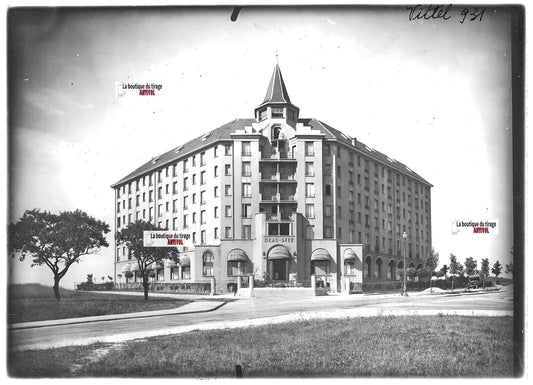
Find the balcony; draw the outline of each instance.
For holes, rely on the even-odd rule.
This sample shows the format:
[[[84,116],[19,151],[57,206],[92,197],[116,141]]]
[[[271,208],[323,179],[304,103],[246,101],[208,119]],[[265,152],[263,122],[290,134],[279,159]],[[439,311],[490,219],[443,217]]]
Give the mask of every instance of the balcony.
[[[281,213],[275,214],[268,214],[267,212],[266,217],[266,221],[273,222],[281,222],[279,221],[288,222],[294,222],[295,218],[294,214]]]
[[[263,203],[270,203],[274,202],[279,203],[296,203],[295,195],[293,194],[286,194],[282,193],[274,194],[268,194],[260,193],[260,202]]]
[[[260,178],[261,182],[269,183],[270,182],[276,183],[281,182],[285,182],[296,183],[296,176],[293,174],[288,174],[290,175],[278,173],[268,174],[264,174],[260,173]]]
[[[285,162],[296,162],[296,159],[292,154],[288,153],[274,152],[276,153],[266,154],[262,154],[262,156],[260,160],[262,162],[276,162],[280,161]]]

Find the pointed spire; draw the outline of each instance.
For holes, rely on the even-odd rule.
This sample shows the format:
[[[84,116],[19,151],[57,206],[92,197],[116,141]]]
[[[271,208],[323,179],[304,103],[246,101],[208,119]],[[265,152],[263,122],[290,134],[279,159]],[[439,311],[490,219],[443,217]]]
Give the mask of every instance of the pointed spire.
[[[280,69],[279,65],[276,64],[264,99],[261,105],[273,103],[291,103],[288,93],[286,89]]]

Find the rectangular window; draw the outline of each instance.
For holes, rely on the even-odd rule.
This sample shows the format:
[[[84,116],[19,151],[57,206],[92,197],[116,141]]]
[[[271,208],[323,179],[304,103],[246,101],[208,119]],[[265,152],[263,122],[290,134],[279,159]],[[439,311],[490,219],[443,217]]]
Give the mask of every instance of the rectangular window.
[[[327,176],[331,176],[332,173],[331,164],[326,164],[324,168],[324,174]]]
[[[315,215],[314,204],[306,204],[306,217],[309,218],[315,218]]]
[[[251,239],[251,225],[243,225],[242,228],[242,235],[243,239]]]
[[[332,233],[331,228],[330,226],[325,226],[324,231],[324,237],[326,238],[330,238],[332,237]]]
[[[306,197],[310,197],[311,198],[315,197],[315,194],[314,183],[306,183]]]
[[[231,175],[231,165],[229,164],[225,164],[225,175],[227,176]]]
[[[169,207],[170,203],[168,202],[166,202],[165,207],[165,211],[168,212],[169,212]]]
[[[202,171],[200,177],[200,183],[201,185],[205,185],[206,181],[205,176],[205,171]]]
[[[248,177],[251,176],[251,162],[242,162],[242,176]]]
[[[214,148],[214,157],[218,157],[218,148],[216,145]]]
[[[249,183],[243,183],[242,186],[242,196],[246,198],[250,198],[252,195],[251,188],[251,184]]]
[[[325,216],[327,217],[331,217],[332,215],[332,206],[330,205],[326,205],[325,208]]]
[[[249,142],[242,142],[242,156],[251,156],[251,143]]]
[[[225,155],[227,156],[231,155],[231,145],[227,144],[225,146],[224,144]]]
[[[186,210],[188,209],[188,197],[184,197],[183,200],[183,209]]]
[[[329,144],[325,144],[324,147],[324,155],[329,156],[331,152],[330,146]]]
[[[314,156],[314,143],[312,142],[306,142],[305,145],[305,156]]]
[[[201,224],[205,224],[206,222],[206,212],[207,211],[203,210],[201,212],[200,218]]]
[[[187,219],[187,215],[184,215],[183,218],[183,224],[184,228],[187,228],[188,226]]]
[[[243,204],[242,207],[242,214],[243,218],[251,218],[251,204]]]
[[[202,152],[200,155],[200,166],[204,166],[205,164],[205,152]]]
[[[231,196],[231,185],[225,185],[225,196]]]
[[[219,214],[218,211],[218,207],[214,207],[214,218],[218,218]]]
[[[188,172],[188,160],[183,160],[183,171],[184,173]]]
[[[201,205],[205,205],[206,203],[205,194],[206,196],[205,191],[202,191],[200,197],[200,203]]]
[[[193,174],[192,177],[192,185],[196,185],[196,174]]]
[[[219,239],[218,229],[216,226],[214,229],[214,239]]]
[[[306,162],[305,167],[305,172],[306,176],[310,177],[314,176],[314,163],[312,162]]]
[[[232,215],[232,209],[230,205],[226,205],[225,208],[225,217],[231,217]]]
[[[271,107],[272,118],[280,118],[284,117],[284,111],[283,107]]]
[[[188,189],[188,178],[184,178],[183,181],[183,191],[187,191]]]
[[[195,224],[196,224],[196,218],[197,214],[198,213],[194,212],[192,214],[192,223]]]
[[[173,182],[173,194],[177,194],[178,193],[177,188],[177,182],[175,182],[177,181]]]
[[[215,186],[214,189],[214,197],[218,197],[219,195],[218,188],[219,190],[218,186]]]
[[[173,218],[173,230],[177,230],[177,218]]]
[[[225,227],[225,238],[230,239],[232,238],[232,228],[230,227]]]
[[[214,177],[218,177],[218,166],[214,166]]]
[[[331,196],[331,184],[326,184],[325,187],[325,195],[327,196]]]

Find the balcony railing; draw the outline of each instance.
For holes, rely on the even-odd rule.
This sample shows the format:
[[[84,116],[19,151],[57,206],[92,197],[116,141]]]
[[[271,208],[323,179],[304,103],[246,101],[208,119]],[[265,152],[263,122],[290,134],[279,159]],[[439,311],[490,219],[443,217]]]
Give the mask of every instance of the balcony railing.
[[[280,181],[284,182],[285,181],[294,182],[296,181],[296,177],[294,174],[288,175],[283,174],[279,173],[274,173],[272,174],[260,174],[260,178],[262,182],[276,182]]]
[[[284,161],[282,160],[290,161],[294,161],[297,159],[291,153],[275,152],[270,154],[266,153],[267,154],[262,154],[261,161],[277,161],[279,160]]]

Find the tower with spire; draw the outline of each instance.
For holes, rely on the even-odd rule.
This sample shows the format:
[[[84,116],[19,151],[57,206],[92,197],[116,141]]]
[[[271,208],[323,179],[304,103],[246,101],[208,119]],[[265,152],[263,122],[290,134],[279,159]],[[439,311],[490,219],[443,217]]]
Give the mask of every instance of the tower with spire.
[[[258,123],[270,119],[274,123],[285,123],[294,128],[297,122],[299,114],[299,108],[292,103],[288,94],[279,65],[276,63],[266,94],[263,101],[255,110],[255,117]]]

